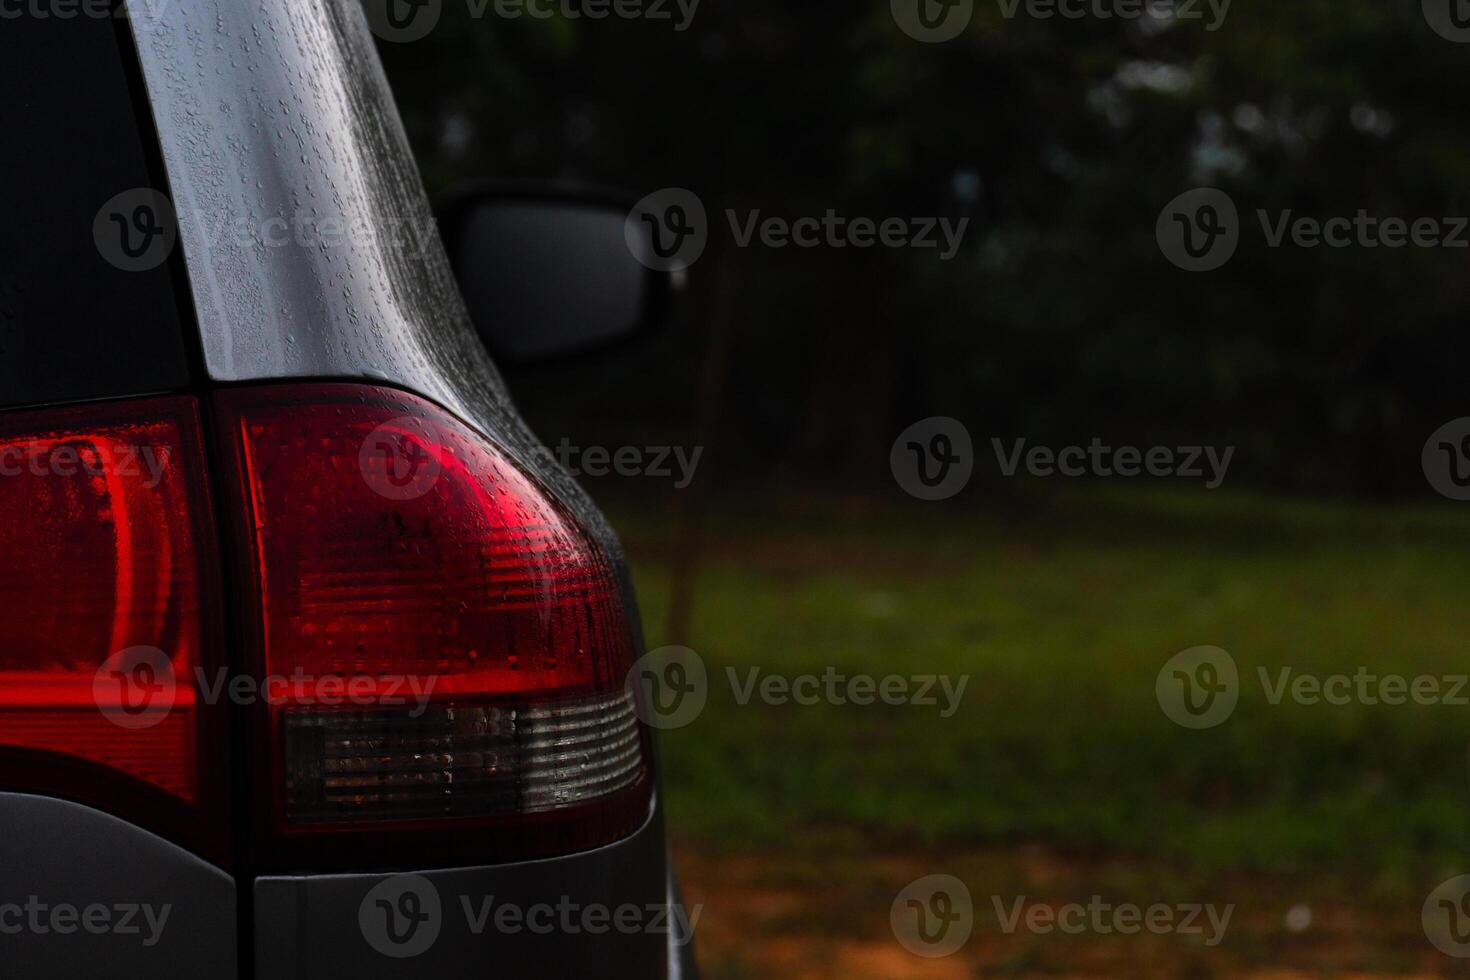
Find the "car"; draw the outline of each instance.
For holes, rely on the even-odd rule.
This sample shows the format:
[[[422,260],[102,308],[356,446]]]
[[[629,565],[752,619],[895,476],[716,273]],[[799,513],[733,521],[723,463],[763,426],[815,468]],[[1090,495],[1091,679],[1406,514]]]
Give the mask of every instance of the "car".
[[[482,184],[455,195],[435,217],[414,162],[361,5],[354,0],[31,0],[0,17],[0,123],[7,138],[6,223],[0,238],[0,608],[11,638],[0,655],[0,956],[6,975],[26,978],[695,977],[691,925],[667,853],[655,738],[643,715],[639,611],[619,541],[586,494],[544,449],[518,414],[495,363],[545,361],[630,339],[659,319],[672,278],[639,259],[638,226],[615,194]]]

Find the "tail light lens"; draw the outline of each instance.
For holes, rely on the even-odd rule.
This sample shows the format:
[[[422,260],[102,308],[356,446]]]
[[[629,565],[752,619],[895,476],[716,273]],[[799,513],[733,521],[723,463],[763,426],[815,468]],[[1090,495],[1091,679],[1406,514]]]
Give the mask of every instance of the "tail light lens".
[[[209,815],[218,811],[227,764],[219,717],[197,698],[197,679],[223,662],[215,628],[216,564],[197,408],[192,398],[173,398],[3,415],[0,419],[0,609],[9,639],[0,650],[0,752],[6,787],[54,794],[90,803],[209,852]]]
[[[254,588],[246,627],[251,670],[264,681],[257,723],[257,798],[269,802],[257,853],[295,869],[526,858],[598,846],[627,835],[646,818],[651,789],[644,740],[622,682],[633,661],[632,638],[615,576],[604,553],[563,506],[496,447],[437,407],[407,394],[362,386],[327,384],[228,391],[217,401],[239,507],[243,581]]]

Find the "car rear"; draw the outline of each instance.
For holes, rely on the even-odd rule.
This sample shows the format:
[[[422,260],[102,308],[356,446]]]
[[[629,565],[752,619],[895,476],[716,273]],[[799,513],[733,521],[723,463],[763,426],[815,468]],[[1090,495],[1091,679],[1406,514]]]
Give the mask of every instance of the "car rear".
[[[17,976],[416,976],[469,971],[510,976],[690,976],[687,927],[667,870],[654,747],[625,681],[642,648],[635,601],[617,540],[578,487],[537,450],[464,312],[359,6],[346,0],[223,0],[217,3],[108,5],[67,17],[34,13],[0,24],[3,129],[30,157],[6,184],[14,218],[0,244],[0,535],[8,556],[0,600],[12,638],[0,663],[0,948]]]

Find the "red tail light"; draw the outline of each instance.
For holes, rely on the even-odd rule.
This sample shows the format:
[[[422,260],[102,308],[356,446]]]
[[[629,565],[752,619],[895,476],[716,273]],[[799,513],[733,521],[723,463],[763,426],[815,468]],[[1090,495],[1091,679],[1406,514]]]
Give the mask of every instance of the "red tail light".
[[[228,767],[217,716],[197,699],[197,677],[221,664],[214,617],[216,564],[197,409],[189,397],[7,414],[0,419],[0,611],[9,639],[0,652],[0,761],[7,788],[46,792],[93,804],[205,850],[209,817],[219,810],[222,779]]]
[[[250,673],[267,680],[256,722],[257,796],[270,810],[258,828],[258,855],[280,867],[358,867],[525,858],[598,846],[628,834],[645,820],[651,790],[644,742],[622,682],[633,660],[632,641],[616,579],[606,557],[565,508],[497,448],[437,407],[407,394],[349,384],[232,390],[218,399],[238,500],[243,581],[254,586],[253,609],[245,619]]]

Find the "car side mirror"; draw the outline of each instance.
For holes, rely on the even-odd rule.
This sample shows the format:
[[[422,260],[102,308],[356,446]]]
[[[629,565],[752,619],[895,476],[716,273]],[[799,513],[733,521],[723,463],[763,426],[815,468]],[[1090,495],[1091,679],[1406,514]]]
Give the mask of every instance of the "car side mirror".
[[[672,287],[670,275],[647,267],[635,258],[625,230],[632,203],[602,192],[483,185],[454,195],[440,212],[445,244],[468,310],[486,347],[501,363],[526,365],[591,352],[626,343],[662,325]]]

